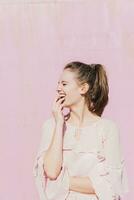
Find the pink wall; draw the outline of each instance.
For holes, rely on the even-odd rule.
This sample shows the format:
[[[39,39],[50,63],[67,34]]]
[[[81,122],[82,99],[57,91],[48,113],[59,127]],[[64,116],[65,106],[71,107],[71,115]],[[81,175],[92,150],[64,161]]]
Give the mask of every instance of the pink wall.
[[[134,166],[133,147],[133,127],[134,111],[133,107],[134,97],[132,90],[134,91],[134,81],[133,77],[134,71],[134,28],[133,24],[134,14],[134,1],[130,0],[126,1],[122,0],[93,1],[85,0],[70,0],[40,1],[36,0],[36,3],[20,3],[16,3],[0,3],[0,80],[1,94],[0,131],[1,135],[0,146],[0,200],[38,200],[38,195],[36,190],[32,171],[33,163],[40,140],[42,123],[51,113],[51,106],[55,92],[56,85],[59,74],[65,64],[70,61],[77,60],[89,63],[101,63],[105,65],[108,73],[110,89],[110,100],[103,115],[116,121],[121,128],[122,144],[129,178],[130,188],[130,193],[124,199],[133,199],[134,194],[132,194],[134,183],[132,171]],[[12,2],[7,0],[4,2]]]

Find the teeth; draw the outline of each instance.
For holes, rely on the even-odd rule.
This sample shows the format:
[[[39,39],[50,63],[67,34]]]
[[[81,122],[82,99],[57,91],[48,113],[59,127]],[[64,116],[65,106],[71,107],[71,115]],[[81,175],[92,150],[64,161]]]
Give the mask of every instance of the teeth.
[[[64,94],[60,94],[60,96],[67,96]]]

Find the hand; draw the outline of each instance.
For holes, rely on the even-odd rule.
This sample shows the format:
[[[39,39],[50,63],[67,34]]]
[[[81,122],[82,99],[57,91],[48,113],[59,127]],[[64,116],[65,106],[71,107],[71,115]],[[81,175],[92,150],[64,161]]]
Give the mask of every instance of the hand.
[[[72,186],[73,176],[69,176],[69,190],[73,189],[72,188]]]
[[[64,107],[63,108],[63,103],[65,100],[65,95],[61,95],[57,94],[54,100],[52,108],[52,113],[54,117],[56,122],[60,122],[58,121],[63,122],[64,122],[64,116],[62,112],[62,111]]]

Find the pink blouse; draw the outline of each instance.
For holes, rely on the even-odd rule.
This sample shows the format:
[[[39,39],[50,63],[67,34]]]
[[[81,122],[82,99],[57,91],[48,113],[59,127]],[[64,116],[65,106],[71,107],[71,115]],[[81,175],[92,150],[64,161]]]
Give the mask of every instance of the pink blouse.
[[[114,121],[106,118],[102,118],[88,126],[83,127],[79,129],[80,133],[80,137],[76,138],[75,134],[78,128],[66,122],[64,129],[63,146],[63,163],[61,171],[59,175],[56,180],[51,180],[45,175],[43,165],[43,159],[45,152],[48,148],[51,141],[55,124],[55,120],[51,117],[45,121],[42,127],[42,136],[40,144],[34,164],[33,170],[33,174],[35,178],[35,181],[40,199],[41,200],[119,200],[123,197],[125,193],[129,192],[128,181],[125,165],[124,159],[122,154],[122,150],[120,142],[120,136],[119,129]],[[89,177],[92,183],[92,185],[95,191],[95,194],[88,194],[72,191],[69,190],[69,176],[74,176]]]

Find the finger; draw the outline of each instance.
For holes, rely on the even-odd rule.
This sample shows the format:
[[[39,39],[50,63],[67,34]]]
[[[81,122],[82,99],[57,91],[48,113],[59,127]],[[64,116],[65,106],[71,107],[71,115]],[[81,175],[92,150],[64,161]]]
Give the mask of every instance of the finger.
[[[60,106],[60,110],[62,111],[64,107],[61,105]]]
[[[59,94],[57,92],[54,99],[54,102],[56,102],[59,97]]]
[[[63,100],[60,105],[59,105],[61,110],[63,110],[64,106],[64,100]]]
[[[65,100],[64,96],[63,98],[62,96],[57,102],[58,104],[62,104]]]
[[[65,98],[63,95],[61,98],[60,96],[57,100],[57,102],[61,103]]]

